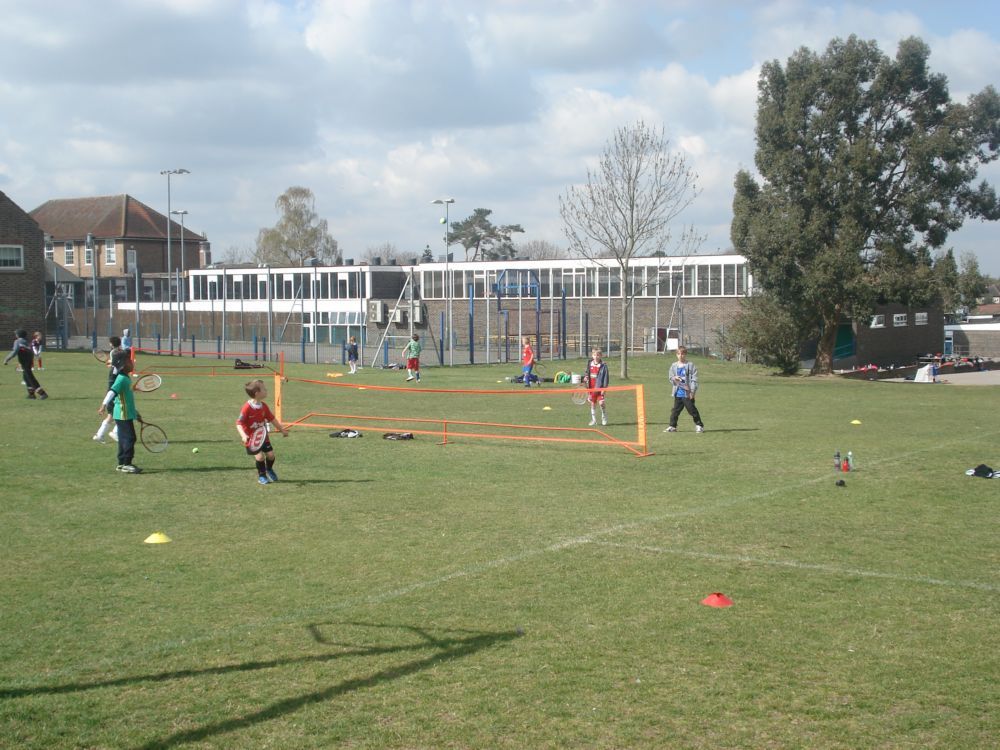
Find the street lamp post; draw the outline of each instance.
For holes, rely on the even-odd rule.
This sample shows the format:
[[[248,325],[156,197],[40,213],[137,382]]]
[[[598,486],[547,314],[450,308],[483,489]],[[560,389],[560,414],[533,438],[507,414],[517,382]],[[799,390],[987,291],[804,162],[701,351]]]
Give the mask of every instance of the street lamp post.
[[[181,341],[181,329],[183,324],[183,331],[185,335],[187,334],[186,321],[186,296],[185,261],[184,237],[185,231],[185,217],[189,211],[186,210],[173,210],[171,214],[180,216],[181,230],[181,248],[180,253],[181,257],[180,272],[180,276],[178,286],[178,340]],[[181,289],[180,283],[184,284],[183,293]]]
[[[161,170],[160,174],[167,177],[168,208],[167,219],[167,275],[168,279],[167,292],[169,309],[168,310],[168,329],[170,329],[170,317],[173,311],[171,292],[171,275],[173,274],[171,241],[172,237],[171,202],[171,175],[191,174],[189,170],[182,168],[177,169]],[[171,345],[170,343],[171,355],[173,352],[173,335],[171,331]]]
[[[431,204],[444,205],[446,213],[445,219],[446,231],[444,238],[445,246],[445,291],[447,334],[449,357],[449,367],[454,365],[454,357],[452,335],[452,284],[450,274],[449,242],[450,226],[449,205],[455,203],[455,198],[440,198],[432,201]]]
[[[96,348],[97,328],[97,306],[98,302],[96,248],[93,234],[88,232],[86,236],[85,245],[87,251],[89,251],[92,268],[93,320],[93,347]]]

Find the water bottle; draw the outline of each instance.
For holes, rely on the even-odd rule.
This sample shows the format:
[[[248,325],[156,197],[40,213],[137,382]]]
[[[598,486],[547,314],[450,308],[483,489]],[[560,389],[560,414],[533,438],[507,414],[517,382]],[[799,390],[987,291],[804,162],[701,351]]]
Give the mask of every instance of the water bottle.
[[[835,471],[841,471],[841,455],[838,449],[834,456],[834,467]]]
[[[850,450],[847,454],[847,459],[848,467],[850,471],[854,471],[855,469],[853,454]]]
[[[848,463],[848,459],[845,457],[842,462],[842,464],[841,468],[842,472],[846,472],[850,471],[850,468]]]

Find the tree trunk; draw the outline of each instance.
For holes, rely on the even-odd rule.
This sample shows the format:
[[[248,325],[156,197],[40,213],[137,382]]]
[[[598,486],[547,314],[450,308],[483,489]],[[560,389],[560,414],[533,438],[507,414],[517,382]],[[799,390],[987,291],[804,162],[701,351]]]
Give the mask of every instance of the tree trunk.
[[[621,331],[621,340],[620,344],[621,350],[621,359],[620,378],[625,381],[628,377],[628,351],[629,309],[631,300],[624,294],[624,285],[623,287]]]
[[[840,309],[838,305],[834,310],[823,315],[823,327],[817,347],[816,356],[811,374],[815,375],[832,373],[834,351],[840,319]]]

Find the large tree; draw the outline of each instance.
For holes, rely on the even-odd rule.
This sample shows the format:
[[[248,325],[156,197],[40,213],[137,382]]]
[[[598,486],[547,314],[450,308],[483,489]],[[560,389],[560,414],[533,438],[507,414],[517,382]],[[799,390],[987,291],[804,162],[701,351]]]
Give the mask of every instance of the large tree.
[[[974,184],[979,166],[996,158],[1000,144],[1000,98],[991,86],[962,103],[951,102],[945,77],[928,71],[929,48],[917,38],[903,40],[893,60],[882,54],[875,43],[853,37],[833,40],[822,56],[802,47],[783,66],[776,60],[763,65],[759,82],[756,165],[760,183],[745,170],[737,173],[731,233],[734,247],[747,257],[754,279],[808,326],[819,327],[820,337],[814,372],[831,372],[837,325],[844,316],[865,320],[878,302],[920,298],[927,293],[927,259],[967,217],[1000,218],[997,196],[987,183]]]
[[[673,225],[679,215],[697,197],[696,174],[688,167],[685,157],[670,150],[670,143],[662,129],[654,129],[641,122],[619,128],[607,144],[594,170],[588,169],[585,184],[570,187],[560,199],[560,211],[571,250],[608,268],[608,273],[616,273],[621,291],[621,378],[628,378],[628,342],[630,338],[630,308],[641,287],[632,283],[631,262],[636,257],[668,254],[668,248],[689,255],[699,240],[689,228],[675,234]]]
[[[465,260],[500,260],[514,258],[515,248],[511,237],[512,233],[524,233],[523,228],[517,224],[496,226],[490,221],[491,209],[476,208],[472,215],[463,220],[451,223],[448,244],[460,244],[465,252]]]
[[[281,217],[273,228],[262,228],[258,234],[254,258],[254,262],[275,265],[300,266],[309,258],[315,258],[324,264],[338,264],[340,260],[337,241],[329,234],[327,220],[318,218],[315,209],[315,199],[312,191],[306,188],[292,186],[276,200],[275,206]]]

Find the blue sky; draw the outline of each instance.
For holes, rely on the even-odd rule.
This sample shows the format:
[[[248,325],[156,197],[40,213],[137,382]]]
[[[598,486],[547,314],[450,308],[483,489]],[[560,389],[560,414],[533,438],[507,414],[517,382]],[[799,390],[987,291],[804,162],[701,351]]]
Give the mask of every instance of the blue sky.
[[[192,173],[172,180],[173,209],[187,209],[187,226],[208,235],[216,255],[249,252],[260,228],[275,224],[274,200],[292,184],[312,189],[318,211],[349,258],[390,242],[405,256],[443,245],[434,197],[454,196],[451,218],[462,219],[478,207],[491,208],[496,223],[521,223],[525,239],[565,244],[557,198],[585,175],[616,128],[640,120],[664,128],[673,146],[697,172],[701,195],[680,219],[707,237],[701,252],[728,251],[733,177],[739,168],[753,168],[756,83],[761,62],[785,58],[801,45],[821,51],[830,39],[856,33],[893,55],[899,39],[917,34],[931,46],[931,67],[949,78],[953,98],[960,100],[988,85],[1000,85],[1000,23],[993,2],[714,2],[678,0],[429,1],[105,0],[98,4],[64,0],[0,1],[0,189],[28,211],[48,199],[128,193],[166,213],[166,184],[159,171],[183,167]],[[956,252],[974,251],[984,272],[1000,276],[1000,226],[971,223],[949,242]],[[1000,187],[1000,168],[994,163],[981,174]]]

